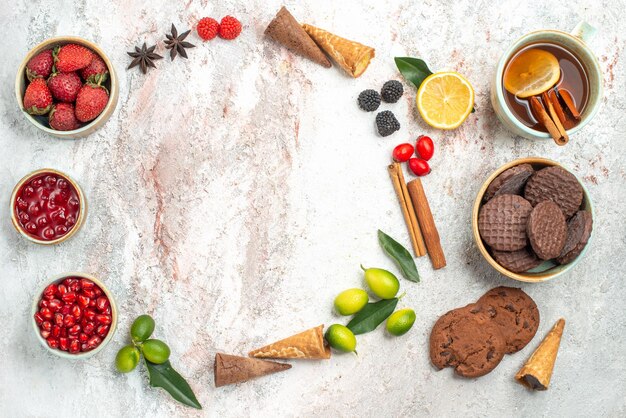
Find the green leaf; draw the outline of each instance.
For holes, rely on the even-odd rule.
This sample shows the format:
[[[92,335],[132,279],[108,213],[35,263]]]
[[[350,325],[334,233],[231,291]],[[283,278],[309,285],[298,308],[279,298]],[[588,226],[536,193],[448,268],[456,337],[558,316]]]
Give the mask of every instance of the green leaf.
[[[386,319],[392,314],[398,302],[398,298],[384,299],[374,303],[368,303],[362,310],[358,312],[348,324],[347,327],[356,335],[363,334],[374,330]]]
[[[150,385],[153,387],[160,387],[166,390],[176,400],[184,404],[197,409],[202,409],[201,405],[196,398],[190,386],[178,372],[172,368],[169,360],[161,364],[152,363],[144,359],[150,376]]]
[[[404,77],[407,80],[414,84],[417,89],[419,87],[426,77],[432,74],[426,63],[422,59],[407,57],[396,57],[394,58],[397,68]]]
[[[408,250],[392,238],[380,230],[378,230],[378,236],[379,242],[384,251],[397,263],[402,272],[404,277],[409,280],[415,282],[420,282],[420,277],[413,259]]]

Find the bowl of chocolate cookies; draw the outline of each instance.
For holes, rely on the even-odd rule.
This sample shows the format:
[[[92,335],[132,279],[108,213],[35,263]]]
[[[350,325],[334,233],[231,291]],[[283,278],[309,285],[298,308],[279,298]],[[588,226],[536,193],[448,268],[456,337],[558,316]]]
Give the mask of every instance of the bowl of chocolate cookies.
[[[583,257],[592,237],[594,213],[589,193],[577,177],[558,163],[548,159],[532,157],[515,160],[499,168],[487,179],[479,191],[474,204],[472,216],[472,225],[475,241],[481,253],[490,265],[503,274],[513,279],[526,282],[540,282],[552,279],[568,271]]]

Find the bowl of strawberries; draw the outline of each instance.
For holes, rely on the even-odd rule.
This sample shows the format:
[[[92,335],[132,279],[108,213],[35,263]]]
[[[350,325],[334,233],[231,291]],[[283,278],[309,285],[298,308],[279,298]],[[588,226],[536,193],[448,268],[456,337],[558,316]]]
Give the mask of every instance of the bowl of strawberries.
[[[61,138],[78,138],[85,137],[104,125],[114,110],[118,100],[119,88],[116,74],[111,62],[103,51],[93,43],[78,37],[57,37],[46,40],[29,51],[18,70],[15,87],[18,104],[29,121],[42,131]]]

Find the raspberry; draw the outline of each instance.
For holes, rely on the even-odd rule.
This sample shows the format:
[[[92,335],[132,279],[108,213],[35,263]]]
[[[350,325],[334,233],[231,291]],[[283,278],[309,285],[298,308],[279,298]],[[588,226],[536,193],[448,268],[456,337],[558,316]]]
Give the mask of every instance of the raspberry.
[[[214,19],[209,17],[205,17],[200,20],[197,26],[197,32],[200,37],[205,41],[211,40],[215,38],[218,34],[219,26],[218,22]]]
[[[369,112],[377,110],[380,105],[381,101],[381,97],[378,92],[372,89],[367,89],[360,93],[358,97],[358,104],[361,109]]]
[[[381,95],[384,102],[391,103],[395,103],[399,100],[403,93],[403,86],[399,81],[395,80],[391,80],[389,81],[385,82],[381,90]]]
[[[225,16],[221,21],[219,27],[219,36],[224,39],[230,40],[234,39],[240,35],[242,28],[241,24],[238,20],[231,16]]]

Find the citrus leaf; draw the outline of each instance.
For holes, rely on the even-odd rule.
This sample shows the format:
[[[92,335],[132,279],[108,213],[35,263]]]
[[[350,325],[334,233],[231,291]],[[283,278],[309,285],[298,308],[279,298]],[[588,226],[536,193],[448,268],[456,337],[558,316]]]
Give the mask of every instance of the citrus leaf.
[[[386,319],[392,314],[398,302],[398,298],[384,299],[374,303],[368,303],[362,310],[358,312],[348,324],[347,327],[356,335],[363,334],[374,330]]]
[[[414,282],[419,282],[420,278],[415,263],[408,250],[392,238],[380,230],[378,230],[378,236],[379,242],[384,251],[395,261],[401,270],[405,278]]]
[[[172,368],[169,360],[161,364],[155,364],[144,359],[150,376],[150,385],[153,387],[160,387],[164,389],[176,400],[184,404],[197,409],[202,409],[201,405],[196,398],[190,386],[178,372]]]
[[[404,57],[395,57],[394,59],[397,67],[401,74],[417,88],[421,85],[425,78],[432,74],[426,63],[422,60],[418,58]]]

